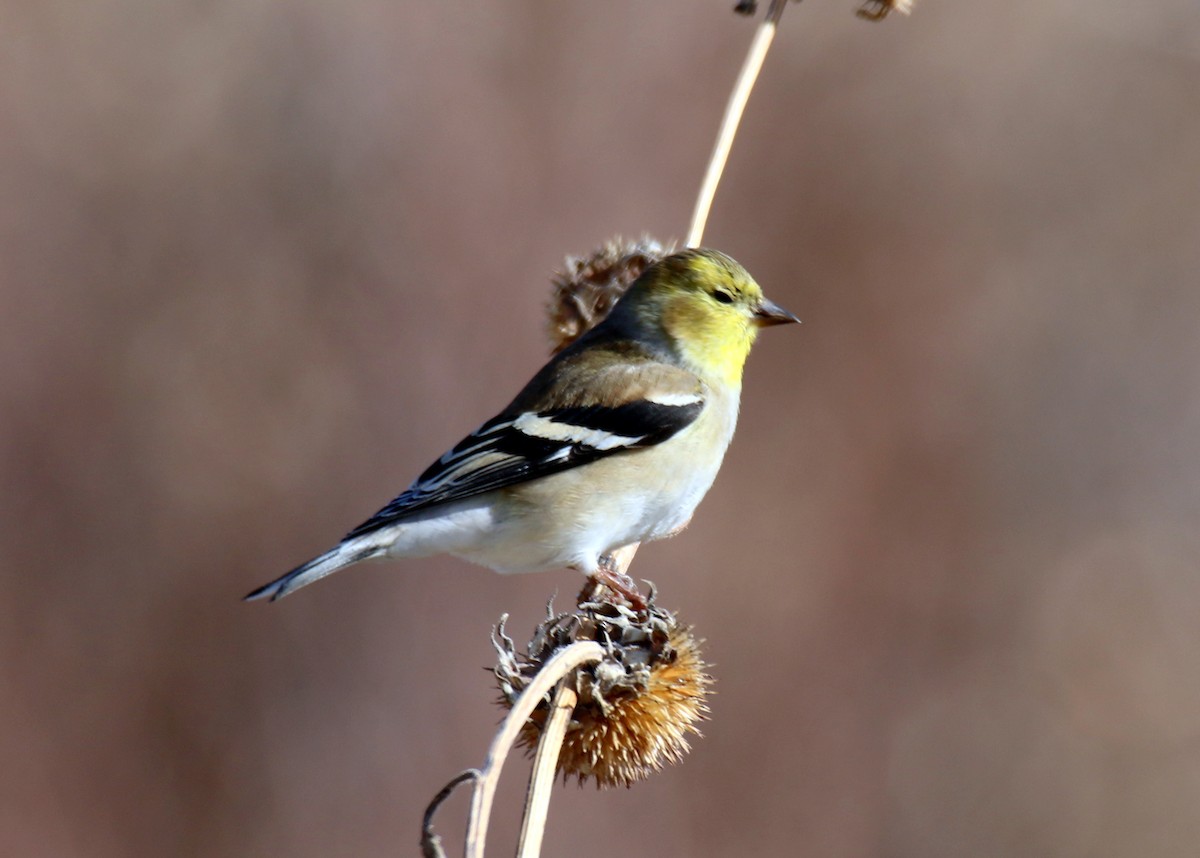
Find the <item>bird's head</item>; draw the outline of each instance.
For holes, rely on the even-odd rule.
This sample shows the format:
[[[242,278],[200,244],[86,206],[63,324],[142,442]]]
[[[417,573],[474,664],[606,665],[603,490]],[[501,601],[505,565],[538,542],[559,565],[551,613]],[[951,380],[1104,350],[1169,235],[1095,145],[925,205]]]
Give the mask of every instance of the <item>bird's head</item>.
[[[651,330],[684,361],[701,374],[719,377],[730,383],[739,383],[745,360],[761,327],[800,321],[795,316],[766,298],[758,284],[740,264],[722,252],[706,249],[689,249],[666,257],[649,267],[630,288],[613,311],[614,316],[634,319],[645,330]]]

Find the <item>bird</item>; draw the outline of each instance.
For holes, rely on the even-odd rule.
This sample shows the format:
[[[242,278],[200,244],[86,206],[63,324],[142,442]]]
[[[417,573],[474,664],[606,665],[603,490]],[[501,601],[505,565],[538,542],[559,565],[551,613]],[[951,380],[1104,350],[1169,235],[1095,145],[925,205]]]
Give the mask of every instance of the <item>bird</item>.
[[[745,268],[721,251],[693,247],[661,258],[634,281],[603,320],[549,360],[503,410],[445,452],[403,492],[324,553],[248,594],[245,600],[278,599],[335,572],[363,561],[450,554],[504,573],[571,567],[630,596],[632,582],[616,567],[611,554],[624,546],[671,536],[685,527],[715,479],[737,423],[744,365],[760,328],[798,322],[799,318],[768,299]]]

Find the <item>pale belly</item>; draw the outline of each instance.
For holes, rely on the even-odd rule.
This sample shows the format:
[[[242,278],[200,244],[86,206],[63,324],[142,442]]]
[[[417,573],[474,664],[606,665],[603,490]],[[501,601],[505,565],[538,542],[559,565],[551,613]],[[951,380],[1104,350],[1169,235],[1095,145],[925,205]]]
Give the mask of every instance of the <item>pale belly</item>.
[[[731,425],[709,428],[719,434],[721,456],[699,455],[698,449],[712,450],[711,439],[685,429],[670,448],[649,448],[609,457],[572,470],[504,490],[508,502],[492,515],[486,547],[478,546],[450,552],[502,572],[517,572],[551,568],[573,567],[585,572],[595,571],[599,557],[621,546],[668,537],[685,526],[714,480],[733,429]],[[646,481],[649,474],[659,475],[656,480]]]

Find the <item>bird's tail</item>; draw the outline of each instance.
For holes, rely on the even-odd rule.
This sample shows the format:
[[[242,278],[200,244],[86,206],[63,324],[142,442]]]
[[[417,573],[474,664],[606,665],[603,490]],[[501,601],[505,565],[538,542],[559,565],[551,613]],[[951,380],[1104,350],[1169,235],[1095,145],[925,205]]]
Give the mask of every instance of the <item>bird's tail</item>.
[[[348,539],[331,550],[294,569],[281,577],[253,591],[244,597],[245,601],[268,599],[274,601],[300,588],[353,564],[382,555],[387,550],[374,539],[361,537],[357,539]]]

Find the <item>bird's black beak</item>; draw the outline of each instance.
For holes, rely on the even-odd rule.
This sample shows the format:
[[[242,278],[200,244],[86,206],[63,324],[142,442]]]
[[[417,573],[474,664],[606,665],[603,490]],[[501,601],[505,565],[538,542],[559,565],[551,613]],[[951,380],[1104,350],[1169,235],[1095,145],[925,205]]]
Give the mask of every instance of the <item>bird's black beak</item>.
[[[754,313],[754,321],[758,328],[791,323],[799,323],[801,320],[791,313],[764,297]]]

